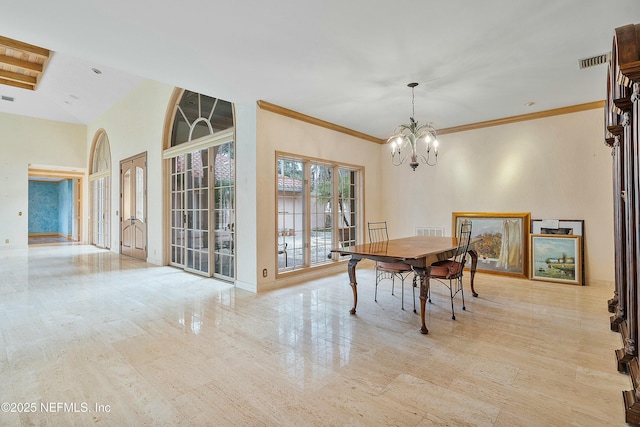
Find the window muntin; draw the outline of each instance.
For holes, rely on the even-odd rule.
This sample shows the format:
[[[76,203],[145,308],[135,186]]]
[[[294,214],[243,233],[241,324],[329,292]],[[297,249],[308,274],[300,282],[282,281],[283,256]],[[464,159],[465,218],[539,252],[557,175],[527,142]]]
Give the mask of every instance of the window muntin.
[[[171,134],[171,147],[192,141],[225,130],[234,128],[233,109],[230,102],[185,90],[180,102],[178,103]]]

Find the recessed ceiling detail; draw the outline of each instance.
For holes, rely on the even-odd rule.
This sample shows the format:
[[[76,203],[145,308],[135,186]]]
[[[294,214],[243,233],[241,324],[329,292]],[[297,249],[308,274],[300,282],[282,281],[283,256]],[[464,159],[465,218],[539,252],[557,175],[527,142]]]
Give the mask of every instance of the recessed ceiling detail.
[[[16,87],[29,90],[36,90],[37,86],[41,79],[52,52],[43,48],[0,36],[0,84]]]

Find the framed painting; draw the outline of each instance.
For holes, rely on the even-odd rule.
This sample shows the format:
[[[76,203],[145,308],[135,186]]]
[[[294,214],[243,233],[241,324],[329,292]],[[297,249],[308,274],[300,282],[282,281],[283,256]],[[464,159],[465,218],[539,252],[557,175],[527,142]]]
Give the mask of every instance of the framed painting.
[[[563,283],[582,285],[582,248],[581,241],[582,237],[578,235],[556,234],[531,234],[531,279]]]
[[[556,234],[575,235],[584,236],[584,220],[551,220],[533,219],[531,223],[531,234]]]
[[[453,212],[452,228],[456,236],[459,231],[461,221],[468,220],[472,222],[472,239],[479,238],[479,242],[475,244],[475,249],[478,255],[477,271],[499,274],[528,277],[529,273],[528,263],[529,259],[528,253],[530,222],[530,213],[494,213],[472,212]]]

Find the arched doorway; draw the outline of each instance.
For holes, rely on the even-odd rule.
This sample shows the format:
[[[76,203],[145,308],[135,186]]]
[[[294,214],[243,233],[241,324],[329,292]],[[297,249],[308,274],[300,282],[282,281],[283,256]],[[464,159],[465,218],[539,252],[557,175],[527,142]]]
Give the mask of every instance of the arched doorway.
[[[165,144],[163,155],[169,191],[168,204],[168,227],[169,264],[196,273],[228,280],[235,280],[235,126],[233,106],[230,102],[186,90],[176,89],[165,129]]]
[[[91,243],[97,247],[106,248],[110,248],[111,228],[110,206],[111,188],[111,158],[110,145],[105,131],[101,128],[95,134],[92,146],[91,153],[89,174],[91,207],[90,214],[90,228]]]

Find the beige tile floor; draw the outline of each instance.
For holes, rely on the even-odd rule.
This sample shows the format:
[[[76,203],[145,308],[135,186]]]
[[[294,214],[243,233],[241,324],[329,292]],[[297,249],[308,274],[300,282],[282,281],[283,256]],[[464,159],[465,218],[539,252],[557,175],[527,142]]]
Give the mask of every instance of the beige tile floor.
[[[625,425],[621,391],[630,388],[629,378],[616,372],[614,350],[620,346],[620,336],[610,331],[605,301],[613,295],[610,283],[580,287],[478,274],[477,281],[478,298],[467,297],[467,309],[451,320],[445,287],[434,285],[434,304],[428,305],[427,322],[431,334],[419,335],[419,315],[400,309],[400,295],[391,296],[386,283],[380,291],[377,304],[373,300],[373,271],[358,268],[360,296],[357,316],[348,314],[353,300],[346,273],[256,295],[169,267],[158,267],[83,245],[34,246],[23,252],[0,253],[0,401],[12,405],[0,413],[0,425],[19,426],[101,425],[105,426],[182,425],[305,426],[309,425],[488,426],[605,426]]]

